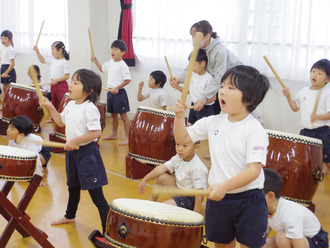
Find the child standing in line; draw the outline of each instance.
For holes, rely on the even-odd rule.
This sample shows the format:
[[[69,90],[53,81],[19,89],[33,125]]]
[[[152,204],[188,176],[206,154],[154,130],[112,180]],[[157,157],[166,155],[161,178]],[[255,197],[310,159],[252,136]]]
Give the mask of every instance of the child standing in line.
[[[41,63],[46,63],[47,65],[51,65],[51,93],[52,103],[55,107],[57,111],[58,110],[63,97],[68,91],[68,84],[66,80],[68,80],[70,75],[69,55],[65,49],[64,43],[60,41],[55,41],[51,47],[53,58],[48,58],[46,59],[41,55],[37,46],[34,46],[33,51],[34,49]],[[53,119],[46,122],[49,123],[53,122]]]
[[[16,116],[10,120],[9,125],[7,129],[7,137],[9,140],[8,146],[20,148],[28,150],[33,152],[38,155],[36,168],[35,173],[43,177],[42,169],[42,165],[39,152],[42,150],[42,145],[38,143],[44,142],[42,138],[32,133],[34,129],[32,121],[26,116],[20,115],[21,116]],[[49,185],[41,181],[39,185],[41,187],[45,187]]]
[[[176,144],[176,148],[177,154],[169,161],[155,168],[143,178],[138,188],[140,193],[143,194],[148,181],[155,178],[155,185],[160,185],[173,186],[184,189],[206,189],[206,182],[208,171],[206,167],[200,159],[195,153],[200,147],[200,141],[193,143],[194,142]],[[188,209],[200,213],[203,199],[203,196],[197,196],[195,197],[175,197],[172,199],[165,201],[164,203]],[[157,201],[159,195],[151,195],[149,199],[151,201]],[[175,178],[165,172],[175,173]]]
[[[54,106],[45,98],[45,103],[40,103],[41,106],[46,106],[55,122],[58,126],[63,127],[65,124],[65,129],[67,136],[67,141],[64,148],[66,151],[66,161],[67,183],[69,190],[69,196],[67,208],[65,216],[53,221],[51,225],[57,225],[74,222],[80,198],[80,194],[81,190],[88,190],[93,202],[98,209],[102,223],[103,233],[106,231],[106,223],[109,207],[103,193],[102,186],[108,184],[105,168],[98,147],[94,144],[101,135],[100,114],[98,109],[95,104],[99,101],[102,85],[100,77],[90,70],[82,69],[74,73],[69,89],[70,98],[76,99],[67,104],[62,113],[58,113]],[[77,145],[79,145],[79,150],[74,150]]]
[[[9,87],[10,82],[11,83],[16,83],[16,73],[14,68],[15,64],[16,53],[14,48],[13,41],[13,37],[12,32],[8,30],[4,30],[1,34],[1,41],[2,45],[6,48],[2,49],[1,56],[1,74],[0,72],[1,78],[0,77],[2,85],[3,83],[3,87],[4,95],[5,95]]]
[[[199,108],[197,101],[200,101],[208,85],[213,79],[212,75],[207,72],[206,68],[208,60],[206,53],[203,49],[199,49],[196,61],[194,65],[193,71],[189,87],[189,92],[191,96],[192,100],[191,106],[195,106],[195,109],[191,109],[189,113],[188,122],[194,124],[198,120],[202,118],[207,116],[214,115],[214,108],[213,104],[215,103],[216,95],[215,95],[210,99],[207,100],[202,108]],[[177,89],[182,92],[183,88],[182,86],[177,86]]]
[[[280,248],[292,247],[297,248],[328,248],[328,233],[322,229],[320,222],[314,214],[307,208],[295,202],[282,198],[280,194],[282,187],[282,178],[279,173],[269,168],[265,168],[264,171],[265,176],[264,191],[268,209],[268,224],[267,235],[273,229],[277,233],[274,237],[267,238],[267,244],[262,248],[271,248],[275,247]]]
[[[164,84],[165,86],[166,80],[166,76],[162,71],[158,70],[157,71],[153,71],[150,75],[149,84],[149,89],[143,94],[142,95],[142,90],[144,85],[144,81],[140,82],[139,85],[138,95],[137,98],[139,102],[144,100],[150,97],[150,106],[154,108],[166,110],[167,104],[167,98],[166,93],[163,89]]]
[[[206,235],[210,241],[215,242],[215,247],[235,247],[235,239],[244,247],[262,247],[266,241],[265,233],[267,226],[267,207],[262,189],[264,182],[264,176],[262,168],[266,163],[268,140],[268,135],[260,123],[250,114],[263,99],[270,86],[267,78],[259,73],[254,67],[239,65],[228,70],[221,79],[221,86],[218,94],[221,109],[227,115],[214,115],[200,119],[193,125],[187,128],[185,124],[184,112],[189,105],[182,105],[182,100],[178,99],[174,106],[175,117],[174,122],[174,136],[177,143],[185,143],[208,139],[209,143],[212,164],[208,180],[211,192],[206,205],[205,227]]]
[[[105,140],[114,140],[118,139],[118,114],[120,114],[122,120],[123,120],[125,132],[125,138],[118,144],[121,146],[128,145],[128,138],[130,126],[130,121],[127,114],[130,110],[128,98],[125,88],[131,81],[131,76],[127,64],[123,61],[122,56],[127,52],[127,47],[124,41],[120,40],[115,40],[111,45],[111,52],[112,60],[110,60],[101,65],[97,59],[97,58],[92,56],[91,60],[95,63],[98,68],[101,72],[108,72],[108,76],[107,87],[113,91],[107,93],[107,112],[111,114],[112,119],[113,133],[109,136],[102,139]]]
[[[33,65],[34,68],[37,74],[37,78],[39,83],[46,83],[46,81],[42,78],[40,73],[40,69],[37,65]],[[40,88],[45,91],[47,92],[47,97],[50,102],[51,100],[51,89],[50,85],[41,85]],[[30,74],[30,69],[28,72],[28,80],[27,84],[30,85],[28,84],[33,84],[33,81]]]
[[[290,97],[290,88],[284,88],[282,92],[287,99],[289,105],[294,112],[301,110],[301,124],[303,128],[300,132],[300,135],[316,138],[322,140],[323,144],[323,163],[326,163],[326,167],[323,170],[324,174],[328,174],[330,167],[330,133],[329,129],[330,123],[330,88],[325,86],[330,80],[330,61],[327,59],[322,59],[313,64],[310,71],[310,79],[311,85],[310,87],[306,87],[299,91],[295,98]],[[318,95],[320,97],[318,103],[317,110],[315,114],[313,112]]]

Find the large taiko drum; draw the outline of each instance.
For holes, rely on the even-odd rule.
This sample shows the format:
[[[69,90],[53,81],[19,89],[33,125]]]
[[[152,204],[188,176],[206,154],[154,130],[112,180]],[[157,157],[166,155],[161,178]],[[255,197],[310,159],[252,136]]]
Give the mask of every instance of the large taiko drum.
[[[107,228],[105,236],[108,242],[116,247],[142,247],[147,248],[151,247],[164,248],[181,248],[185,247],[189,248],[200,247],[203,233],[203,229],[204,219],[202,215],[192,211],[163,203],[134,199],[128,199],[123,198],[116,199],[111,203],[107,221]]]
[[[0,180],[13,181],[28,181],[32,179],[34,175],[35,170],[37,161],[37,155],[33,152],[24,149],[12,147],[4,146],[0,145]]]
[[[28,117],[32,122],[36,128],[39,128],[39,125],[44,115],[43,111],[39,104],[39,100],[38,96],[34,87],[27,86],[14,83],[11,83],[3,101],[3,111],[2,121],[8,122],[14,117],[20,115],[24,115]],[[41,91],[43,95],[47,96],[46,95],[46,91]]]
[[[106,110],[106,103],[102,102],[101,101],[98,105],[97,103],[97,107],[100,113],[101,118],[100,121],[102,130],[103,130],[105,126]],[[66,93],[63,98],[60,104],[58,112],[61,113],[69,102],[75,99],[73,99],[69,97],[69,93]],[[55,136],[64,140],[66,140],[65,129],[65,125],[64,127],[60,127],[56,125],[55,126]]]
[[[173,130],[174,119],[175,115],[173,112],[152,108],[144,107],[139,107],[130,127],[129,138],[129,151],[128,155],[139,161],[156,165],[162,164],[171,159],[176,154]]]
[[[268,134],[269,138],[268,154],[267,155],[266,167],[276,170],[283,177],[283,187],[281,193],[281,195],[289,198],[306,206],[312,205],[312,199],[318,187],[319,181],[323,180],[322,166],[323,162],[322,141],[314,138],[282,132],[270,130],[265,130]]]

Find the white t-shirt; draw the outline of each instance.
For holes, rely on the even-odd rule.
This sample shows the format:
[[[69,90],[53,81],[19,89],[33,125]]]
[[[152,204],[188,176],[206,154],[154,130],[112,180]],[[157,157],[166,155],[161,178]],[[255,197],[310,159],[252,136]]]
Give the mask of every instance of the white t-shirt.
[[[210,73],[206,72],[205,74],[201,75],[197,74],[199,73],[192,72],[191,80],[190,82],[189,89],[189,93],[191,96],[192,102],[194,102],[201,98],[203,95],[207,87],[208,83],[212,81],[213,79],[212,75]],[[214,101],[212,102],[205,105],[211,105],[215,102]]]
[[[285,231],[286,237],[292,239],[299,239],[305,237],[313,238],[320,230],[321,226],[319,221],[315,215],[307,208],[299,204],[281,197],[279,200],[278,206],[275,215],[268,219],[268,224],[273,230],[277,232],[281,231]]]
[[[49,92],[51,91],[51,86],[49,85],[41,85],[40,88],[48,93]],[[33,84],[33,80],[29,77],[28,78],[27,84],[30,85],[28,84]],[[39,81],[39,83],[46,83],[46,81],[41,77]]]
[[[107,87],[110,88],[114,88],[118,86],[123,83],[123,81],[127,80],[131,80],[131,76],[127,64],[122,60],[118,62],[115,62],[114,60],[110,60],[102,64],[102,71],[104,72],[108,72],[108,76]]]
[[[7,46],[9,47],[3,47],[2,51],[1,52],[1,63],[2,65],[6,65],[11,63],[10,61],[11,59],[15,59],[16,58],[16,54],[15,50],[12,46],[12,45]]]
[[[153,108],[161,109],[163,106],[167,106],[167,97],[166,93],[163,88],[160,88],[152,89],[151,88],[147,90],[143,95],[146,99],[150,97],[150,106]]]
[[[25,149],[35,153],[38,156],[37,161],[37,165],[34,173],[39,175],[42,176],[43,176],[42,169],[42,164],[40,160],[39,152],[40,152],[42,148],[42,144],[35,143],[34,141],[41,142],[43,142],[43,139],[39,136],[34,134],[30,134],[26,136],[25,136],[22,141],[18,144],[14,141],[16,140],[9,140],[8,146]]]
[[[48,58],[47,60],[46,58],[46,63],[47,65],[51,65],[50,74],[52,80],[55,79],[63,77],[65,74],[69,74],[70,72],[70,62],[63,58],[63,59]]]
[[[268,136],[265,130],[259,122],[250,114],[242,121],[233,123],[228,120],[228,114],[205,117],[199,120],[192,126],[188,127],[188,132],[193,142],[208,139],[212,166],[209,175],[208,181],[210,186],[227,180],[235,176],[246,169],[247,164],[255,162],[261,162],[262,165],[266,165],[267,151],[267,147],[269,143]],[[237,193],[257,188],[262,190],[264,182],[264,174],[262,169],[257,179],[241,188],[228,192],[229,193]]]
[[[261,116],[261,112],[259,108],[257,106],[255,110],[251,112],[251,115],[255,118],[262,124],[263,124],[263,120]]]
[[[65,107],[61,114],[62,121],[66,126],[65,130],[66,134],[66,140],[70,140],[76,137],[81,136],[85,134],[90,131],[97,130],[101,130],[100,119],[100,113],[97,107],[93,103],[89,101],[85,101],[84,103],[80,104],[75,104],[76,102],[75,100],[71,100]],[[78,145],[84,145],[90,143],[88,142]],[[97,142],[97,139],[93,140]]]
[[[303,128],[312,129],[318,128],[324,126],[330,126],[330,120],[318,120],[311,124],[310,117],[314,108],[317,97],[320,91],[321,91],[320,97],[317,108],[316,114],[321,115],[330,112],[330,87],[324,87],[319,90],[310,90],[310,87],[305,87],[298,92],[298,93],[293,99],[296,103],[301,112],[301,124]]]
[[[197,155],[194,156],[192,160],[188,162],[184,161],[177,155],[174,155],[170,160],[165,163],[165,166],[169,169],[170,173],[175,173],[176,183],[179,188],[186,189],[206,189],[207,184],[206,183],[208,171],[206,167]]]

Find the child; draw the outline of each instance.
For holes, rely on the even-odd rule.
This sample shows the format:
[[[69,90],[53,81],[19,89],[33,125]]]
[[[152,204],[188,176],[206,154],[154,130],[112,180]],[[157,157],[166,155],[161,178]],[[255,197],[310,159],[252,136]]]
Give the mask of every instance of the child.
[[[5,48],[2,50],[1,55],[1,74],[0,72],[1,78],[0,77],[2,85],[3,83],[3,87],[4,95],[5,95],[9,87],[10,82],[11,83],[16,83],[16,73],[14,68],[15,64],[15,60],[16,54],[15,50],[13,47],[13,36],[11,31],[7,30],[6,30],[1,33],[1,42],[2,44]]]
[[[185,124],[184,112],[188,105],[182,105],[182,100],[178,99],[174,106],[175,117],[174,122],[174,136],[177,143],[185,143],[208,139],[212,163],[209,175],[208,182],[212,191],[206,205],[205,227],[206,235],[210,241],[215,242],[215,247],[235,247],[235,238],[244,247],[262,247],[266,241],[264,234],[267,226],[267,208],[263,191],[264,175],[261,167],[266,163],[268,136],[261,124],[250,114],[263,99],[270,86],[267,78],[259,73],[254,67],[239,65],[228,70],[221,79],[221,87],[218,94],[221,109],[227,115],[214,115],[200,119],[193,125],[187,128]]]
[[[45,98],[45,102],[40,104],[48,109],[56,124],[61,127],[65,126],[67,141],[64,148],[66,151],[66,161],[67,183],[69,190],[69,196],[67,208],[65,216],[54,221],[50,224],[56,225],[74,222],[80,198],[80,190],[88,190],[93,202],[98,209],[102,223],[103,233],[106,231],[106,222],[109,209],[108,204],[103,194],[102,187],[108,183],[105,168],[99,150],[94,142],[101,136],[100,114],[95,104],[99,101],[102,85],[100,77],[90,70],[82,69],[74,73],[69,89],[70,98],[76,99],[68,103],[65,107],[62,113],[58,113],[54,106]],[[77,145],[79,145],[79,150],[74,150]]]
[[[150,106],[154,108],[166,110],[167,104],[167,98],[166,93],[163,89],[164,84],[165,86],[166,80],[166,76],[162,71],[158,70],[157,71],[153,71],[150,75],[149,84],[149,90],[143,94],[142,95],[142,90],[144,85],[143,81],[139,83],[138,97],[138,101],[142,101],[150,97]]]
[[[267,231],[269,233],[272,229],[277,232],[276,236],[267,238],[267,242],[264,248],[276,247],[281,248],[287,247],[308,248],[328,248],[328,233],[323,230],[319,221],[315,215],[307,208],[295,202],[280,197],[280,192],[282,188],[282,178],[279,173],[271,169],[266,168],[264,171],[265,176],[264,189],[268,210],[268,223],[269,227]]]
[[[42,149],[42,145],[37,143],[43,142],[43,139],[39,136],[32,134],[33,129],[34,129],[32,121],[26,116],[20,115],[22,116],[16,116],[10,120],[9,125],[7,129],[7,137],[9,140],[8,146],[20,148],[28,150],[33,152],[38,155],[36,168],[35,173],[43,177],[42,169],[42,165],[39,153]],[[44,187],[48,186],[48,183],[40,182],[39,186]]]
[[[131,81],[131,76],[127,64],[122,60],[122,56],[126,53],[127,49],[125,42],[121,40],[115,40],[111,45],[111,52],[112,60],[110,60],[101,65],[97,59],[97,58],[92,56],[92,60],[96,65],[101,72],[108,72],[108,76],[107,87],[113,90],[107,93],[107,112],[111,114],[112,119],[113,133],[109,136],[102,140],[114,140],[118,139],[117,131],[118,129],[118,114],[120,114],[122,120],[123,120],[125,132],[125,138],[118,144],[121,146],[128,145],[128,138],[130,127],[130,121],[127,114],[130,111],[128,97],[125,88]]]
[[[196,142],[194,143],[191,142],[187,143],[177,143],[176,148],[177,154],[169,161],[162,165],[158,166],[143,178],[139,186],[139,192],[143,194],[147,181],[155,178],[155,185],[160,185],[175,186],[184,189],[206,189],[206,181],[208,170],[197,155],[194,153],[200,148],[200,142]],[[197,196],[195,197],[174,197],[173,199],[165,201],[164,203],[188,209],[200,213],[203,197],[201,196]],[[159,196],[151,195],[149,200],[153,201],[157,201],[158,197]],[[166,172],[175,173],[175,178],[167,174]]]
[[[56,41],[51,46],[53,58],[46,59],[41,55],[37,46],[34,46],[33,51],[34,49],[41,63],[45,63],[51,66],[51,95],[52,103],[55,107],[57,111],[58,110],[64,94],[68,92],[68,84],[66,80],[68,80],[70,75],[69,55],[65,49],[64,43],[60,41]],[[50,120],[45,123],[50,123],[54,121]]]
[[[310,87],[306,87],[299,91],[295,98],[289,97],[290,93],[290,88],[283,88],[283,94],[287,99],[291,109],[295,112],[301,109],[301,124],[303,128],[300,132],[300,135],[316,138],[322,140],[323,144],[323,163],[326,163],[326,166],[323,170],[324,174],[327,174],[330,168],[330,133],[329,129],[330,123],[330,87],[324,87],[330,80],[330,61],[327,59],[322,59],[313,64],[310,71],[310,77],[311,85]],[[320,97],[315,115],[313,112],[316,100],[319,95]]]
[[[194,124],[198,120],[204,117],[206,117],[214,114],[214,107],[213,105],[216,99],[216,95],[206,101],[204,106],[198,106],[197,100],[199,102],[208,85],[213,79],[212,75],[206,71],[206,67],[208,62],[208,59],[206,53],[203,49],[199,49],[196,61],[194,65],[193,71],[189,87],[189,92],[191,96],[192,100],[191,106],[195,106],[195,109],[191,109],[189,113],[188,122]],[[178,90],[182,92],[183,87],[177,86]]]
[[[51,89],[50,85],[41,85],[40,88],[45,91],[47,92],[47,97],[50,102],[51,100]],[[40,73],[40,69],[37,65],[33,65],[34,68],[37,74],[37,78],[39,83],[46,83],[46,81],[41,77]],[[33,84],[33,80],[31,78],[30,71],[28,71],[28,80],[27,84],[30,85],[28,84]]]

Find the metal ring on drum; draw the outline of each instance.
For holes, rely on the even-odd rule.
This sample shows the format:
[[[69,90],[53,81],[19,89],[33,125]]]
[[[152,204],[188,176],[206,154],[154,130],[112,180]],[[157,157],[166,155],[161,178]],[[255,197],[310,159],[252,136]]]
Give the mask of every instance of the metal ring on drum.
[[[271,130],[266,130],[269,137],[269,142],[266,165],[266,168],[270,168],[275,170],[282,176],[283,184],[281,195],[291,200],[293,200],[308,207],[308,206],[312,204],[312,199],[318,187],[319,182],[322,177],[322,167],[323,163],[322,140],[300,135]]]
[[[169,248],[180,247],[199,248],[202,240],[204,220],[202,215],[186,209],[162,203],[136,199],[130,199],[123,198],[115,199],[110,205],[110,209],[107,221],[107,228],[105,236],[108,242],[116,247],[148,247]]]

